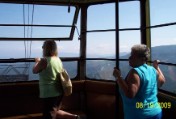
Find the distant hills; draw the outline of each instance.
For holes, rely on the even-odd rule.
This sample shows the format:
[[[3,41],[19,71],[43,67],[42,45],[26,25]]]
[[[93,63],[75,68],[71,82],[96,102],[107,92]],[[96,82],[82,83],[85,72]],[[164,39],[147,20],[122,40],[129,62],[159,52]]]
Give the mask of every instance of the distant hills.
[[[115,62],[111,61],[107,61],[103,60],[105,61],[88,61],[87,64],[87,76],[91,78],[99,79],[114,80],[114,78],[112,75],[113,69],[115,66]],[[162,62],[171,63],[175,63],[176,65],[176,45],[168,45],[164,46],[160,46],[152,47],[151,50],[152,61],[155,60],[159,60]],[[164,74],[166,79],[166,83],[163,85],[162,89],[164,89],[164,90],[176,93],[176,66],[172,66],[164,65],[160,64],[160,67]],[[126,76],[128,72],[131,68],[128,63],[127,61],[120,61],[120,69],[123,77],[127,77]],[[126,53],[125,55],[121,55],[120,59],[128,59],[130,55],[130,53]]]
[[[151,52],[152,56],[152,60],[157,59],[158,59],[163,62],[174,63],[176,64],[176,45],[167,45],[163,46],[159,46],[153,47]]]
[[[161,46],[156,46],[151,48],[151,53],[152,59],[151,59],[152,61],[157,59],[163,62],[172,63],[176,63],[176,45],[165,45]],[[129,59],[128,58],[130,54],[128,53],[125,54],[127,55],[123,55],[119,58],[125,59]]]
[[[90,60],[86,62],[86,77],[88,77],[94,79],[98,79],[115,80],[112,74],[113,70],[116,65],[115,66],[115,61],[99,60]],[[157,59],[161,61],[161,62],[172,63],[176,64],[176,45],[167,45],[165,46],[160,46],[152,47],[151,50],[152,61]],[[176,93],[176,66],[172,66],[164,65],[160,64],[160,67],[164,74],[166,78],[166,82],[163,86],[162,89],[164,89],[164,90]],[[65,62],[63,63],[65,68],[66,68],[71,78],[74,78],[77,74],[77,63],[76,61],[74,62]],[[128,61],[120,61],[120,69],[122,73],[122,76],[125,77],[131,68],[128,63]],[[34,64],[35,63],[30,63],[30,67],[28,68],[29,80],[35,80],[39,79],[38,75],[32,73],[32,68]],[[121,59],[128,59],[130,53],[124,53],[120,54],[120,56]],[[4,70],[3,65],[4,64],[1,64],[0,72],[1,76]],[[12,70],[13,72],[7,70],[7,71],[9,75],[12,75],[17,74],[13,71],[15,70]],[[20,67],[22,63],[19,64],[15,62],[14,67],[19,67],[20,64]],[[1,78],[0,82],[4,82],[4,79],[3,81],[1,77],[0,80]],[[23,72],[22,68],[21,70],[20,68],[19,72]],[[16,79],[13,81],[17,81]]]
[[[161,46],[153,47],[152,50],[152,60],[158,59],[163,62],[176,64],[176,45],[167,45],[165,46]],[[172,66],[162,65],[161,63],[160,67],[163,72],[164,76],[165,76],[166,80],[165,84],[163,85],[161,89],[175,93],[176,93],[176,66]]]

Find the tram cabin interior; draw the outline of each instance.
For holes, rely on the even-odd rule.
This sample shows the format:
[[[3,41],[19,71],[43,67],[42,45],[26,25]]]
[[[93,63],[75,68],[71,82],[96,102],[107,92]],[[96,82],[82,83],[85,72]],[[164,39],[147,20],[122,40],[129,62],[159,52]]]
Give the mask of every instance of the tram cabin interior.
[[[176,26],[176,17],[175,13],[176,7],[176,2],[172,0],[88,0],[0,0],[0,47],[1,51],[0,56],[0,119],[42,119],[42,105],[39,96],[39,79],[38,75],[32,73],[32,69],[35,57],[42,57],[42,43],[47,39],[52,39],[57,42],[59,51],[59,56],[63,62],[64,67],[69,72],[73,87],[72,95],[64,97],[61,109],[80,115],[82,119],[124,119],[123,108],[121,97],[118,91],[118,86],[112,74],[114,67],[120,68],[124,78],[130,69],[128,64],[128,60],[130,49],[134,44],[146,44],[151,50],[151,56],[149,64],[156,59],[161,60],[160,66],[164,73],[166,80],[166,84],[162,87],[158,89],[158,98],[163,111],[163,119],[176,119],[176,113],[176,57],[175,53],[176,47],[174,43],[176,36],[173,31]]]

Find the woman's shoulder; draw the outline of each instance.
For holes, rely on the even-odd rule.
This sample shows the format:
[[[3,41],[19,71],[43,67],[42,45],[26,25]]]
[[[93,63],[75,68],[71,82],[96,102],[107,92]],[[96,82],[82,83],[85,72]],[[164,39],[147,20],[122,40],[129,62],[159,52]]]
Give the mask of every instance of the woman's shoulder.
[[[59,58],[61,57],[53,57],[54,60],[60,63],[62,63],[61,59]]]
[[[55,61],[56,62],[61,65],[62,65],[62,62],[60,58],[58,57],[53,57],[53,58]]]

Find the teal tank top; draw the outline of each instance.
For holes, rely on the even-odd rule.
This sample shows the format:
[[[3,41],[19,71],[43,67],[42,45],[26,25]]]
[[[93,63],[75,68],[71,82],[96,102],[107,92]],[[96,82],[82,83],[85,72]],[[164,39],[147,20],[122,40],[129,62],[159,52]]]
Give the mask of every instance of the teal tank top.
[[[57,79],[56,81],[57,77],[56,79],[58,73],[61,72],[61,71],[63,67],[62,63],[60,59],[61,58],[55,57],[46,57],[47,61],[47,65],[46,69],[42,70],[39,74],[39,84],[40,98],[43,98],[54,97],[62,95],[62,88],[60,83]]]
[[[160,113],[161,111],[161,109],[158,103],[157,92],[158,92],[157,87],[157,75],[156,71],[153,67],[146,64],[144,64],[136,68],[134,68],[135,72],[136,70],[140,78],[140,87],[138,92],[134,98],[128,98],[124,95],[122,91],[120,91],[122,98],[123,102],[124,114],[125,119],[147,119],[156,115]]]

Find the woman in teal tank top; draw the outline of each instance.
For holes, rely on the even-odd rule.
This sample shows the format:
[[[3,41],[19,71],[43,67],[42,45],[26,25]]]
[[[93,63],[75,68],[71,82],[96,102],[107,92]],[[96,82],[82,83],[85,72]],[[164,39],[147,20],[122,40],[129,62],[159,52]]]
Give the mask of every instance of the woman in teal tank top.
[[[57,80],[57,74],[61,72],[63,68],[62,62],[58,56],[57,45],[55,41],[53,40],[46,40],[43,45],[42,47],[43,49],[43,58],[36,58],[35,61],[36,62],[33,68],[33,73],[39,73],[39,84],[40,98],[42,99],[43,105],[43,119],[55,119],[59,117],[59,118],[74,119],[78,119],[79,117],[80,116],[76,115],[60,110],[61,103],[63,95],[63,91],[62,89],[61,82]]]
[[[139,44],[141,45],[134,45],[131,49],[131,55],[129,58],[129,64],[132,68],[129,72],[124,81],[123,79],[122,79],[120,71],[116,68],[114,70],[113,74],[115,77],[119,86],[119,90],[123,101],[124,117],[126,119],[161,119],[162,117],[162,110],[158,103],[157,93],[158,91],[158,87],[161,87],[164,82],[165,82],[165,78],[163,74],[158,65],[158,60],[155,60],[152,66],[147,65],[146,62],[150,56],[150,52],[149,48],[145,45]]]

